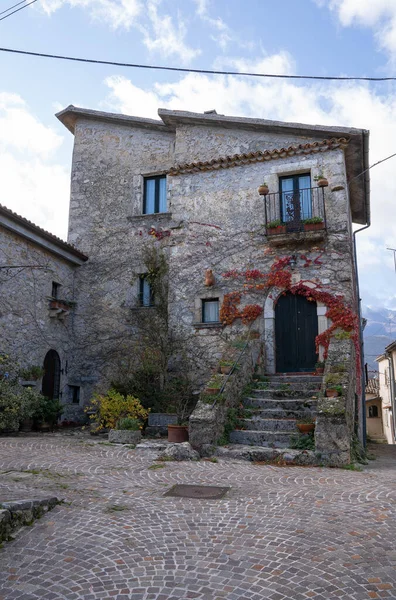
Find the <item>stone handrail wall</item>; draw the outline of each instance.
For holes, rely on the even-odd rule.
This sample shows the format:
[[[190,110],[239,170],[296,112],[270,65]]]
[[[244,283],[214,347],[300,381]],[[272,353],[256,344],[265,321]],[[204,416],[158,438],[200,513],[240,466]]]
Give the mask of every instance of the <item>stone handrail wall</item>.
[[[262,358],[263,347],[260,340],[249,340],[245,350],[240,357],[236,368],[229,377],[225,386],[223,393],[217,398],[213,397],[213,403],[210,404],[203,400],[201,395],[196,407],[189,420],[189,436],[190,444],[202,455],[210,453],[212,448],[223,434],[229,408],[237,407],[241,399],[243,391],[247,384],[251,381],[257,364]]]
[[[351,440],[354,430],[356,396],[356,366],[354,345],[352,339],[339,339],[332,337],[330,343],[325,368],[322,387],[322,392],[318,404],[318,413],[316,418],[315,437],[315,450],[323,463],[332,466],[342,466],[351,462]],[[326,397],[326,388],[333,387],[328,381],[329,376],[337,380],[333,385],[341,385],[344,391],[342,395],[332,399]]]

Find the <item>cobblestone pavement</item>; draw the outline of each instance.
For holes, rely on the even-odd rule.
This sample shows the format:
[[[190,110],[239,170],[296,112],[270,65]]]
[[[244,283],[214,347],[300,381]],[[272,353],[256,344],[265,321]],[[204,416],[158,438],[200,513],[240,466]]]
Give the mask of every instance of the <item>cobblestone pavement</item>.
[[[26,527],[0,551],[0,600],[59,600],[175,600],[195,598],[201,600],[276,600],[396,598],[396,447],[377,447],[381,456],[362,472],[319,468],[281,467],[232,461],[185,463],[155,463],[155,454],[106,444],[89,439],[48,434],[34,437],[0,438],[0,500],[36,497],[54,493],[68,502],[56,508],[30,527]],[[222,500],[198,500],[162,497],[174,483],[232,486]]]

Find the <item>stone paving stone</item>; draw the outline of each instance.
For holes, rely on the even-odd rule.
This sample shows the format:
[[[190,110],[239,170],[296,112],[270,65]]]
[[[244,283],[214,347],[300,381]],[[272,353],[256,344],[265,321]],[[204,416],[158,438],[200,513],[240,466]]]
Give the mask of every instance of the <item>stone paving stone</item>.
[[[190,598],[200,600],[310,600],[396,598],[396,455],[394,446],[374,448],[381,456],[362,472],[309,467],[282,467],[231,460],[174,463],[167,461],[162,469],[149,470],[158,454],[150,450],[136,451],[123,447],[107,446],[86,436],[71,437],[48,435],[0,438],[0,500],[57,495],[67,501],[32,526],[20,530],[15,539],[0,550],[0,600],[178,600]],[[205,501],[167,497],[162,494],[176,484],[232,487],[223,499]]]

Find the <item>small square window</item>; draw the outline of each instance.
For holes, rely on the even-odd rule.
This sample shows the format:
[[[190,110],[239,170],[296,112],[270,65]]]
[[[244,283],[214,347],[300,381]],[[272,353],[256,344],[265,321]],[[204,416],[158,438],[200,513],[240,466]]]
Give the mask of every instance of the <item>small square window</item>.
[[[378,408],[376,405],[372,405],[368,407],[369,409],[369,418],[376,418],[379,416],[378,413]]]
[[[162,176],[145,177],[144,182],[143,214],[154,214],[167,212],[166,183],[166,175],[160,175]]]
[[[202,299],[202,323],[219,323],[219,298],[214,298],[212,299]]]
[[[80,402],[80,386],[77,386],[69,385],[70,394],[71,402],[74,404],[79,404]]]
[[[139,279],[139,305],[143,307],[149,307],[154,305],[154,294],[152,286],[146,275],[142,274]]]
[[[59,298],[59,293],[61,285],[61,284],[58,283],[54,281],[52,283],[52,290],[51,294],[52,298],[57,299]]]

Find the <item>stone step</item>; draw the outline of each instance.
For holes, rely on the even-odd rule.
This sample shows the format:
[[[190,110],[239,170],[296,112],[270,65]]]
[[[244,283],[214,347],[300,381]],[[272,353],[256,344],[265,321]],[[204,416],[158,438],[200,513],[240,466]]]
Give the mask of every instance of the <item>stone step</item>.
[[[230,433],[230,443],[235,444],[239,444],[255,446],[259,446],[277,448],[286,448],[290,447],[290,440],[293,433],[289,431],[259,431],[235,430]]]
[[[315,382],[284,383],[270,381],[272,382],[254,382],[255,389],[259,389],[264,390],[271,389],[279,391],[298,390],[320,390],[321,386],[321,381]]]
[[[254,388],[250,393],[255,396],[264,399],[273,399],[292,398],[290,399],[299,398],[311,398],[319,395],[319,391],[309,390],[304,389],[300,390],[286,389],[288,390],[278,390],[269,388],[267,389],[260,389]]]
[[[296,424],[296,419],[266,419],[253,417],[249,419],[244,419],[240,421],[241,428],[245,430],[262,432],[263,431],[269,431],[298,432]]]
[[[318,375],[307,374],[309,375],[273,375],[267,376],[268,382],[281,383],[300,383],[311,382],[313,383],[322,381],[322,375],[316,376]]]
[[[297,409],[284,409],[276,407],[272,408],[262,409],[250,409],[252,412],[252,418],[271,419],[299,419],[309,417],[314,417],[316,414],[316,406],[313,410],[301,404]]]
[[[286,411],[295,410],[316,410],[317,400],[302,398],[295,398],[291,399],[287,398],[269,398],[251,397],[251,396],[243,399],[243,404],[246,409],[281,409]]]

